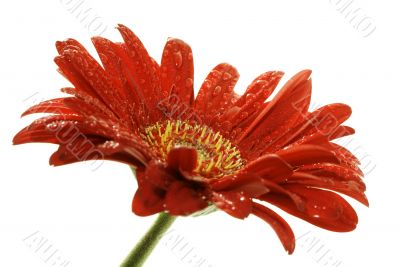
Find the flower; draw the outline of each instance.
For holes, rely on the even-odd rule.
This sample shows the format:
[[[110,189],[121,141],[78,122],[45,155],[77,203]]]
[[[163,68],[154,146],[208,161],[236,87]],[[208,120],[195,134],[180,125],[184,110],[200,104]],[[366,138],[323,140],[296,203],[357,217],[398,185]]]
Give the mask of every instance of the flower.
[[[291,254],[295,246],[294,234],[286,221],[263,203],[268,203],[317,226],[333,231],[344,232],[354,230],[358,221],[356,212],[343,197],[334,192],[343,193],[368,206],[358,160],[353,154],[332,140],[355,133],[351,127],[341,125],[350,117],[351,108],[343,104],[329,104],[310,113],[311,82],[309,70],[301,71],[288,81],[272,100],[268,100],[284,74],[278,71],[267,72],[256,78],[242,95],[237,95],[233,90],[239,76],[235,68],[225,63],[216,66],[206,78],[195,98],[193,88],[193,60],[191,48],[181,40],[169,38],[164,49],[160,66],[151,58],[141,42],[130,29],[120,24],[118,28],[124,41],[115,43],[101,37],[91,38],[100,58],[102,66],[74,39],[55,43],[59,54],[55,59],[59,72],[74,85],[61,90],[71,96],[45,101],[28,109],[23,115],[35,113],[52,113],[39,119],[20,131],[14,138],[14,144],[41,142],[59,144],[58,150],[50,157],[50,164],[57,166],[75,162],[100,158],[127,163],[136,170],[138,188],[131,207],[136,215],[146,216],[165,211],[172,215],[189,215],[214,206],[234,217],[242,219],[252,214],[269,223],[276,232],[286,250]]]

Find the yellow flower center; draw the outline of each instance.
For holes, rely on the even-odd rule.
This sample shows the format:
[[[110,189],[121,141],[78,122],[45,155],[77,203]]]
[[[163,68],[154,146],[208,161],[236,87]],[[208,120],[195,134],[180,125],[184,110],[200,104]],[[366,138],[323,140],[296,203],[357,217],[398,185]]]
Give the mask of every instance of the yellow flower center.
[[[163,160],[166,160],[168,154],[171,149],[175,147],[183,146],[195,148],[197,152],[197,166],[194,172],[204,177],[212,178],[234,173],[240,169],[243,165],[243,161],[241,158],[240,151],[227,139],[222,136],[219,132],[215,133],[211,128],[179,120],[173,121],[169,120],[146,127],[142,138],[150,144]]]

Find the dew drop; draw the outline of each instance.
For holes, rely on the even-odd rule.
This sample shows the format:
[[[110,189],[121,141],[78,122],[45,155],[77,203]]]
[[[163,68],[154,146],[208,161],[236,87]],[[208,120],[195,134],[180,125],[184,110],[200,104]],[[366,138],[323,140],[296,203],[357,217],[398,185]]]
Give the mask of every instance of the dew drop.
[[[221,86],[216,86],[213,92],[213,96],[218,96],[216,95],[220,94],[221,90],[222,90]]]
[[[253,101],[255,97],[255,95],[251,93],[248,93],[246,96],[246,103],[249,103]]]
[[[224,81],[231,79],[232,77],[232,75],[230,73],[226,72],[223,74],[223,80],[226,80]]]
[[[163,54],[163,56],[167,57],[169,54],[169,50],[168,49],[164,49]]]
[[[178,51],[174,53],[175,66],[178,68],[180,68],[181,67],[183,62],[182,57],[182,55],[180,51]]]
[[[240,119],[244,119],[248,117],[248,112],[242,112],[240,115]]]
[[[53,122],[49,124],[46,126],[47,129],[53,131],[53,130],[57,130],[58,128],[58,124],[57,122]]]

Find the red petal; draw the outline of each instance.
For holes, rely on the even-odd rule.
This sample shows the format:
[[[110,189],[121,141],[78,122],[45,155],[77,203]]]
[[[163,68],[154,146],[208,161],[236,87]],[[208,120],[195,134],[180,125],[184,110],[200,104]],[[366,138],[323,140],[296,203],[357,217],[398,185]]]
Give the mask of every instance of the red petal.
[[[67,107],[66,107],[64,102],[66,98],[57,98],[55,99],[47,100],[40,103],[31,107],[24,112],[21,116],[24,116],[36,113],[43,113],[64,114],[73,114],[77,113]]]
[[[280,71],[271,71],[262,74],[252,81],[252,82],[248,87],[243,95],[239,98],[235,104],[235,106],[241,107],[248,106],[250,109],[250,103],[254,107],[254,103],[258,102],[262,103],[272,94],[282,77],[284,73]],[[246,111],[245,109],[242,111]]]
[[[245,167],[243,171],[261,176],[263,178],[272,180],[276,178],[280,178],[289,177],[292,173],[292,167],[289,165],[281,158],[277,155],[273,154],[268,154],[248,163]]]
[[[256,216],[262,219],[270,225],[274,229],[286,251],[290,254],[292,254],[295,248],[295,237],[293,232],[288,223],[281,217],[276,213],[270,209],[264,206],[257,203],[253,202],[253,208],[252,213]]]
[[[231,176],[227,176],[217,179],[211,180],[210,188],[214,191],[229,191],[242,192],[250,197],[256,197],[264,194],[270,191],[264,184],[261,177],[254,175],[250,173],[239,173],[241,174]]]
[[[302,172],[296,172],[284,183],[291,184],[303,185],[309,187],[313,187],[331,190],[339,192],[347,195],[357,200],[361,203],[367,206],[369,205],[368,200],[364,193],[365,189],[364,185],[359,183],[355,181],[339,181],[329,178],[321,177],[306,173]]]
[[[227,191],[223,192],[213,192],[212,200],[217,207],[232,216],[241,219],[245,218],[251,213],[252,209],[252,203],[249,197],[248,197],[242,193],[236,192]]]
[[[168,166],[172,168],[172,169],[179,170],[183,172],[190,172],[194,169],[196,168],[197,162],[197,153],[196,149],[187,147],[178,147],[171,149],[170,153],[169,151],[167,162],[168,162]]]
[[[233,89],[239,77],[237,70],[232,66],[226,63],[222,63],[215,67],[210,73],[205,80],[200,89],[195,101],[195,109],[203,121],[211,122],[207,125],[213,126],[211,120],[215,117],[218,112],[224,111],[224,109],[233,105],[232,100],[234,97],[233,93]]]
[[[361,178],[362,174],[348,167],[327,163],[322,163],[320,164],[306,165],[299,168],[298,171],[306,172],[318,176],[331,178],[335,180],[342,181],[355,181],[361,184],[363,183]]]
[[[286,162],[295,167],[303,165],[328,162],[329,163],[339,163],[339,161],[333,152],[321,146],[311,145],[301,145],[299,146],[294,146],[290,148],[283,150],[277,152],[276,154],[286,161]]]
[[[306,70],[297,74],[286,83],[285,85],[268,105],[259,113],[257,117],[248,128],[246,128],[239,138],[239,142],[258,135],[262,133],[264,136],[275,130],[284,123],[289,129],[292,126],[288,124],[296,122],[300,114],[299,110],[303,110],[303,106],[309,106],[309,99],[311,92],[311,84],[308,79],[312,71]],[[287,120],[294,116],[295,115],[295,119]]]
[[[79,75],[81,82],[85,81],[95,94],[108,108],[118,115],[123,116],[124,112],[122,108],[123,103],[123,99],[120,93],[120,89],[117,87],[109,73],[107,73],[93,57],[83,48],[74,46],[65,46],[60,55],[66,59],[66,64],[70,70],[75,70]]]
[[[346,232],[354,230],[357,224],[358,220],[357,214],[347,201],[337,194],[333,193],[329,191],[311,188],[307,188],[303,186],[293,185],[285,185],[284,187],[302,198],[305,204],[304,210],[299,210],[290,199],[285,196],[278,194],[265,194],[262,199],[271,203],[291,214],[309,222],[319,227],[338,232]]]
[[[168,39],[164,49],[161,64],[161,86],[165,97],[172,95],[176,95],[179,99],[179,103],[187,108],[191,107],[194,99],[193,82],[194,74],[192,50],[191,47],[181,40],[177,39]]]
[[[166,210],[172,215],[188,215],[195,212],[205,208],[208,204],[205,197],[201,192],[197,192],[188,185],[184,183],[179,181],[175,181],[168,189],[165,203],[166,205]]]
[[[167,192],[149,182],[142,171],[137,171],[136,174],[139,186],[137,190],[133,199],[132,206],[132,210],[136,215],[141,216],[147,216],[155,214],[160,212],[164,210],[164,200]]]
[[[124,62],[124,74],[134,90],[144,97],[148,110],[147,110],[153,123],[164,117],[159,109],[155,108],[162,98],[158,69],[155,66],[154,62],[140,40],[130,29],[123,25],[119,24],[117,28],[120,32],[123,38],[125,43],[121,45],[118,54]]]
[[[256,78],[249,86],[244,94],[235,102],[233,106],[226,111],[220,121],[230,121],[233,127],[238,131],[248,126],[256,117],[251,115],[256,115],[263,108],[263,104],[266,99],[270,96],[276,87],[283,75],[283,72],[272,71],[263,74]]]

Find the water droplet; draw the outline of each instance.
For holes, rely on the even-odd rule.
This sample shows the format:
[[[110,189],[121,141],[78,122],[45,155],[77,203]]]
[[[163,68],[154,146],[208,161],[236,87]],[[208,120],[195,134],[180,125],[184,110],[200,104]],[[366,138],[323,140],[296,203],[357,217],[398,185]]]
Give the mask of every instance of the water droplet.
[[[189,61],[193,60],[193,54],[191,53],[189,53],[187,57],[187,58]]]
[[[242,112],[240,115],[240,119],[244,119],[248,117],[248,112]]]
[[[316,217],[314,218],[330,219],[330,220],[339,218],[342,215],[343,211],[343,207],[336,203],[332,204],[329,208],[321,203],[313,203],[313,201],[309,201],[306,207],[307,213],[311,216]]]
[[[256,96],[254,94],[250,93],[246,94],[246,103],[249,103],[253,101]]]
[[[226,72],[223,74],[223,80],[226,80],[224,81],[231,79],[232,77],[232,75],[230,73]]]
[[[218,96],[216,95],[220,94],[221,90],[222,90],[221,86],[216,86],[213,92],[213,96]]]
[[[163,57],[164,55],[165,57],[169,55],[169,51],[166,47],[166,49],[164,49],[163,53]]]
[[[178,68],[180,68],[181,67],[183,62],[182,57],[182,55],[180,51],[178,51],[174,53],[175,66]]]
[[[57,130],[59,125],[58,124],[57,122],[53,122],[49,124],[46,126],[47,129],[52,131]]]

